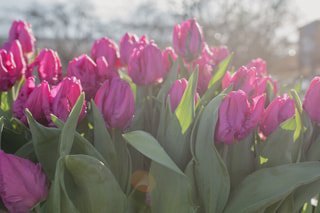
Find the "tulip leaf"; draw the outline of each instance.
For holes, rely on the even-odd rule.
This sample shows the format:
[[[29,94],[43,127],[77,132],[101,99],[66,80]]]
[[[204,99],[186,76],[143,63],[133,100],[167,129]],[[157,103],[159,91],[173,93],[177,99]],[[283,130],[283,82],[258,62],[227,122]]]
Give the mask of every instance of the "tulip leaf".
[[[210,81],[208,85],[208,89],[203,95],[201,99],[199,104],[202,105],[207,105],[217,94],[222,88],[222,83],[221,83],[224,76],[227,71],[227,69],[231,60],[233,54],[230,54],[228,57],[221,62],[219,63],[218,68],[216,72],[214,72],[213,76]]]
[[[304,185],[296,189],[293,194],[294,204],[294,211],[292,212],[297,212],[297,210],[299,210],[303,204],[307,202],[317,194],[320,192],[320,180],[316,180],[318,181],[315,181],[306,185]]]
[[[72,178],[74,185],[67,191],[72,191],[70,196],[74,202],[75,206],[83,212],[93,213],[106,212],[126,212],[127,206],[127,199],[116,180],[111,171],[100,161],[90,156],[84,155],[67,155],[65,158],[65,165]]]
[[[198,73],[198,68],[196,68],[196,69],[192,74],[189,79],[188,84],[186,88],[183,96],[180,102],[175,111],[175,115],[176,115],[179,121],[181,128],[181,133],[184,134],[190,126],[192,123],[195,116],[195,97],[197,85]]]
[[[60,143],[60,156],[64,156],[70,153],[70,151],[72,147],[74,136],[78,122],[79,116],[83,107],[84,101],[84,93],[82,93],[79,97],[72,110],[69,115],[69,116],[65,124],[62,129]]]
[[[225,205],[229,196],[230,184],[230,180],[227,169],[222,159],[213,144],[215,128],[218,117],[219,106],[224,96],[221,94],[212,100],[206,107],[203,112],[196,135],[195,143],[194,145],[195,163],[194,168],[196,184],[198,189],[201,208],[201,212],[221,212]]]
[[[137,130],[138,131],[134,131],[124,134],[123,133],[123,138],[132,146],[144,155],[154,161],[170,169],[180,175],[185,176],[184,174],[171,159],[158,142],[153,136],[148,133],[143,131]]]
[[[169,212],[182,212],[187,213],[196,212],[195,206],[193,204],[190,198],[191,194],[191,186],[189,180],[186,176],[182,176],[167,167],[166,167],[154,161],[151,163],[150,174],[154,177],[156,185],[155,188],[151,192],[151,211],[156,213]]]
[[[252,173],[241,182],[236,189],[232,191],[225,209],[224,210],[225,213],[232,213],[237,212],[241,213],[254,212],[272,205],[278,201],[285,198],[297,188],[303,185],[311,183],[320,179],[320,162],[303,162],[305,163],[288,164],[267,168],[258,170]]]
[[[56,168],[56,163],[59,157],[58,146],[60,138],[61,130],[53,128],[46,127],[42,125],[35,121],[28,109],[26,109],[26,113],[28,121],[32,135],[32,141],[34,146],[34,150],[36,154],[38,160],[41,164],[43,169],[46,173],[49,179],[49,180],[53,180]]]
[[[34,149],[34,146],[32,141],[29,141],[18,149],[16,153],[15,151],[15,155],[20,157],[22,158],[26,158],[32,161],[36,161],[37,160],[36,157]]]
[[[93,132],[94,130],[94,145],[95,147],[106,160],[109,164],[111,168],[110,168],[112,172],[115,172],[117,167],[117,158],[115,148],[111,138],[107,129],[103,118],[99,110],[94,102],[95,101],[91,101],[92,111],[93,111],[94,127]]]

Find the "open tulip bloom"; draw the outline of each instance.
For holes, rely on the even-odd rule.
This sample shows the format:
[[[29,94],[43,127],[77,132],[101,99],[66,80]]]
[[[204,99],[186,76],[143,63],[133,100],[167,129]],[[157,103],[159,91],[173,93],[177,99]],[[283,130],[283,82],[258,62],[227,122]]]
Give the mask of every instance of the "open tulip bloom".
[[[75,57],[63,68],[56,50],[46,48],[36,51],[36,42],[30,23],[14,20],[6,42],[0,48],[0,195],[1,201],[0,212],[27,213],[66,213],[75,212],[96,213],[115,212],[119,213],[136,212],[205,212],[212,213],[285,212],[319,212],[320,208],[310,200],[318,198],[320,193],[320,114],[318,108],[320,101],[320,77],[314,78],[305,94],[292,88],[289,93],[279,94],[276,82],[267,71],[266,61],[258,57],[233,71],[231,61],[232,55],[226,46],[211,46],[206,42],[200,25],[194,18],[174,25],[172,44],[162,49],[145,35],[139,37],[133,33],[126,33],[118,44],[111,38],[103,37],[94,41],[89,56],[84,53]]]

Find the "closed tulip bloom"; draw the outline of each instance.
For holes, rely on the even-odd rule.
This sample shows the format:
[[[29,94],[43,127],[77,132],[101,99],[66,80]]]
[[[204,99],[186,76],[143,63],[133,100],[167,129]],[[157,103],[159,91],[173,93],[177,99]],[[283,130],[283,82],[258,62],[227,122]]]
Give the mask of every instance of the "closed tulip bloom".
[[[34,51],[34,47],[36,40],[33,34],[32,29],[30,24],[26,22],[19,20],[21,21],[14,21],[10,29],[9,34],[8,41],[4,44],[3,48],[8,49],[15,40],[19,41],[21,45],[23,54],[25,56],[32,54]]]
[[[99,78],[98,82],[101,83],[103,83],[105,80],[114,78],[119,76],[118,72],[110,69],[109,68],[107,61],[104,56],[100,56],[102,57],[98,57],[96,61],[97,66],[97,70]]]
[[[0,194],[3,204],[7,208],[9,212],[16,213],[25,213],[30,211],[34,206],[40,202],[44,201],[47,197],[49,192],[49,182],[46,177],[46,173],[42,172],[40,163],[35,164],[29,160],[21,158],[15,155],[7,154],[0,150]]]
[[[174,62],[177,58],[178,57],[173,48],[171,47],[167,47],[162,53],[163,62],[165,71],[167,73],[169,73],[170,69],[172,65],[169,60],[169,55],[170,55],[173,61]]]
[[[82,92],[82,87],[79,80],[74,77],[66,77],[57,85],[52,87],[50,95],[51,95],[51,99],[52,113],[53,114],[63,121],[66,121],[69,115],[75,104]],[[87,112],[86,109],[86,103],[83,104],[82,110],[79,117],[79,122],[84,118]],[[54,124],[50,122],[50,126],[54,126]]]
[[[12,44],[9,51],[10,52],[12,53],[14,62],[15,64],[15,73],[16,81],[20,80],[25,73],[27,68],[26,62],[23,56],[23,54],[20,42],[17,40],[15,40]]]
[[[266,62],[260,58],[259,58],[252,60],[247,66],[247,68],[255,67],[256,69],[257,75],[266,75]]]
[[[215,66],[216,66],[225,59],[229,56],[229,52],[227,47],[225,46],[222,46],[218,47],[210,47],[210,49],[213,54],[212,59]]]
[[[75,77],[80,80],[82,87],[85,92],[86,100],[89,100],[94,97],[95,94],[99,87],[99,80],[100,78],[96,63],[89,57],[84,54],[76,58],[69,62],[67,69],[67,76],[70,77],[76,76]]]
[[[58,84],[62,79],[62,69],[60,59],[57,52],[50,49],[44,49],[40,51],[40,52],[33,63],[33,67],[39,66],[37,71],[40,80],[46,80],[49,84],[54,85]]]
[[[104,56],[106,59],[108,63],[109,69],[116,70],[119,68],[120,64],[120,60],[119,56],[118,47],[116,43],[112,40],[108,38],[104,37],[99,40],[96,40],[93,45],[91,51],[91,57],[95,62],[96,60],[96,59],[102,56]]]
[[[133,34],[131,34],[127,32],[121,39],[120,42],[120,61],[122,66],[127,66],[131,55],[133,50],[139,42],[139,39],[137,35]]]
[[[28,124],[25,111],[25,105],[32,91],[34,90],[35,86],[35,76],[31,76],[25,80],[25,82],[19,91],[17,98],[13,103],[13,115],[23,123],[26,125]]]
[[[14,61],[14,57],[12,53],[7,51],[3,49],[0,49],[0,91],[6,91],[10,89],[15,83],[17,79],[16,72],[16,65]]]
[[[320,123],[319,103],[320,103],[320,77],[315,77],[311,82],[305,96],[303,104],[303,108],[307,113],[312,121],[314,121],[318,123]]]
[[[292,117],[295,113],[295,111],[294,100],[289,97],[288,94],[284,94],[280,97],[278,97],[272,101],[263,114],[259,128],[260,132],[264,136],[266,137],[270,135],[278,128],[281,123],[287,120]]]
[[[94,101],[102,115],[104,119],[105,123],[108,128],[118,128],[124,130],[128,128],[132,121],[135,110],[135,106],[134,97],[129,84],[125,81],[119,78],[114,78],[111,80],[106,80],[97,92]]]
[[[192,19],[181,23],[183,24],[180,25],[178,24],[174,26],[173,39],[173,46],[175,51],[179,54],[188,62],[192,61],[199,57],[201,53],[203,45],[203,41],[204,41],[202,29],[195,19]]]
[[[163,63],[161,50],[152,42],[146,45],[136,48],[131,56],[128,67],[128,73],[134,83],[138,85],[148,86],[154,84],[161,82],[165,73],[165,71]]]
[[[262,114],[264,110],[265,99],[264,95],[257,96],[252,100],[252,104],[249,103],[248,98],[246,93],[240,90],[236,91],[233,91],[226,96],[223,100],[219,108],[219,117],[215,129],[215,142],[222,142],[231,145],[244,139],[249,136],[259,123]]]
[[[34,119],[43,125],[48,126],[51,121],[51,115],[50,117],[51,112],[50,99],[50,91],[48,83],[46,81],[42,81],[42,83],[36,86],[33,90],[28,97],[27,101],[25,102],[24,109],[28,108],[28,109],[31,113]]]
[[[180,103],[181,100],[183,96],[185,91],[188,84],[188,82],[186,79],[182,78],[183,79],[179,79],[173,84],[166,97],[166,101],[169,94],[170,98],[170,102],[172,113],[174,113],[174,112]],[[198,100],[197,99],[197,94],[195,94],[195,104],[196,104]]]

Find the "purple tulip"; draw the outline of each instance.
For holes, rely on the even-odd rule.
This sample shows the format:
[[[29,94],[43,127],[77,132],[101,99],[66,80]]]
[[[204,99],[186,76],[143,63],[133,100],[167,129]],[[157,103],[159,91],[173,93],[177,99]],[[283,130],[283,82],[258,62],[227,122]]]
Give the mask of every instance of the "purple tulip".
[[[164,51],[162,53],[163,62],[165,71],[167,73],[169,73],[170,69],[172,65],[169,60],[169,54],[173,60],[173,62],[177,59],[178,55],[177,55],[172,47],[166,47]]]
[[[120,59],[121,65],[125,67],[126,66],[128,65],[128,62],[132,53],[133,50],[139,42],[137,35],[128,33],[127,33],[121,38],[120,43]]]
[[[46,81],[42,81],[42,83],[36,86],[32,91],[28,97],[26,103],[25,101],[24,109],[28,108],[28,109],[31,113],[34,119],[43,125],[48,126],[51,121],[51,115],[50,117],[51,112],[50,99],[50,91],[48,83]],[[32,81],[30,87],[32,88]],[[21,121],[24,122],[24,119]],[[27,88],[27,90],[29,89],[31,88]],[[28,84],[27,87],[29,86]]]
[[[135,106],[134,97],[129,84],[125,81],[119,78],[114,78],[111,80],[106,80],[97,92],[94,100],[105,121],[106,126],[110,129],[111,128],[118,128],[124,130],[128,128],[132,121],[135,110]]]
[[[41,169],[41,164],[35,164],[29,160],[21,158],[15,155],[7,154],[0,150],[0,194],[3,204],[7,208],[9,212],[22,213],[29,212],[34,206],[40,202],[44,201],[47,197],[49,193],[49,189],[50,185],[45,173]]]
[[[25,111],[25,105],[32,91],[34,90],[35,86],[35,76],[32,76],[26,79],[24,84],[19,91],[18,97],[17,98],[13,103],[13,115],[23,123],[26,125],[28,125],[28,124]]]
[[[50,84],[52,85],[56,85],[58,83],[62,80],[62,69],[60,59],[57,52],[50,49],[42,49],[39,54],[34,61],[31,66],[34,68],[34,67],[38,66],[38,74],[40,81],[45,80]]]
[[[94,97],[95,94],[99,87],[100,80],[99,71],[97,70],[97,66],[95,62],[89,57],[84,54],[76,58],[69,62],[67,69],[67,76],[70,77],[74,76],[81,81],[81,84],[85,92],[86,100],[89,100]]]
[[[20,43],[22,48],[23,54],[25,56],[32,54],[34,51],[34,47],[36,40],[33,34],[32,29],[30,24],[20,20],[21,21],[14,21],[11,27],[9,34],[8,40],[3,46],[7,51],[15,40],[19,40]]]
[[[278,97],[272,101],[263,114],[259,128],[260,132],[264,136],[263,138],[268,136],[272,134],[278,127],[281,123],[287,120],[292,117],[295,113],[295,111],[294,100],[289,97],[287,93],[282,95],[284,96]]]
[[[170,95],[170,102],[172,113],[174,113],[174,112],[180,103],[181,100],[184,94],[186,88],[188,84],[188,82],[186,79],[182,78],[182,79],[177,80],[172,86],[167,95]],[[198,94],[195,94],[195,104],[196,104],[198,100],[197,99]],[[167,96],[166,98],[167,101]]]
[[[103,56],[96,58],[97,70],[98,75],[99,81],[98,79],[99,84],[104,82],[104,81],[109,79],[109,80],[116,77],[119,77],[119,73],[116,71],[109,69],[109,67],[107,61],[104,56]]]
[[[51,92],[51,98],[52,114],[53,114],[63,121],[66,121],[71,111],[82,92],[82,87],[79,80],[74,77],[69,78],[69,77],[62,79],[62,81],[57,85],[52,87]],[[82,110],[79,117],[79,122],[84,118],[87,112],[86,109],[86,103],[83,104]],[[50,126],[54,126],[54,124],[50,122]]]
[[[135,48],[128,65],[128,73],[132,80],[135,84],[140,85],[149,86],[149,85],[161,82],[165,73],[165,71],[163,63],[161,50],[152,42],[144,46],[140,46],[139,48]]]
[[[303,104],[303,108],[307,113],[312,121],[314,121],[318,123],[320,123],[320,115],[319,111],[320,95],[320,77],[315,77],[311,82],[305,96]]]
[[[204,39],[203,36],[202,30],[200,26],[195,19],[192,19],[181,23],[183,24],[180,25],[178,24],[174,26],[173,39],[173,46],[175,51],[179,54],[188,62],[192,61],[199,57],[201,53]]]
[[[246,93],[241,90],[233,91],[226,96],[223,100],[219,108],[219,117],[215,129],[215,142],[222,142],[231,145],[244,139],[249,136],[259,123],[261,116],[264,110],[265,99],[264,95],[257,96],[252,100],[252,104],[249,103],[248,98]]]
[[[91,51],[91,57],[95,62],[99,57],[103,56],[105,57],[108,63],[108,65],[109,69],[116,70],[119,68],[120,64],[120,60],[119,56],[118,47],[116,43],[112,40],[105,37],[104,37],[99,40],[96,40],[93,45]]]

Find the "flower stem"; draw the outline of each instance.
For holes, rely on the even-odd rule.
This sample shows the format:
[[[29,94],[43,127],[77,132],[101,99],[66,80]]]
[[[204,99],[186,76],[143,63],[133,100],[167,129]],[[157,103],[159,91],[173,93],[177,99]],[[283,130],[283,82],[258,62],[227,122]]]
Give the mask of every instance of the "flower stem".
[[[227,159],[228,149],[228,145],[226,144],[224,144],[222,158],[225,163],[226,165],[227,163]]]
[[[39,203],[34,209],[35,213],[42,213]]]

